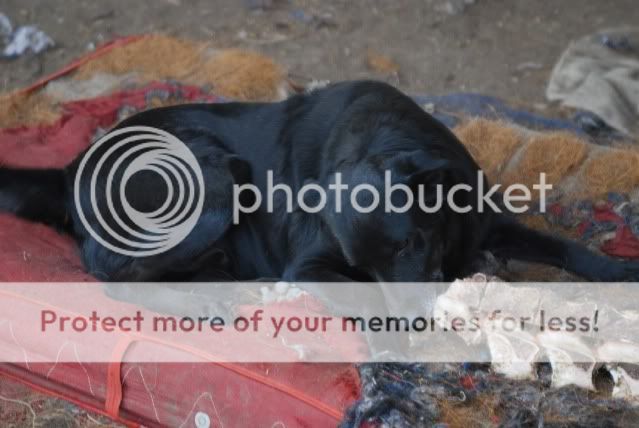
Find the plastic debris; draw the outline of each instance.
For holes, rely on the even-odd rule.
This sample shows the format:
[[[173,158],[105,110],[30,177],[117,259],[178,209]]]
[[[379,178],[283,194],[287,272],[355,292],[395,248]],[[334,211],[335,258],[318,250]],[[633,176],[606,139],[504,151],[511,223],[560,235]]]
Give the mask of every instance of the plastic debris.
[[[315,91],[316,90],[323,88],[329,85],[331,81],[327,80],[312,80],[311,82],[307,84],[305,88],[305,92],[309,94]]]
[[[15,58],[23,55],[28,52],[38,54],[55,45],[54,41],[45,33],[33,25],[21,26],[13,30],[12,24],[6,15],[0,13],[0,35],[3,39],[5,46],[2,52],[2,56],[6,58]]]
[[[273,8],[277,2],[277,0],[244,0],[244,5],[250,10],[267,10]]]
[[[321,29],[325,28],[330,29],[338,27],[338,25],[335,21],[333,14],[327,12],[325,13],[314,13],[308,12],[302,9],[293,9],[288,13],[291,19],[300,23],[311,26],[316,29]]]
[[[614,388],[612,393],[613,397],[618,397],[627,398],[639,396],[639,381],[628,374],[627,371],[620,367],[615,367],[608,370],[611,375],[614,383]]]
[[[464,12],[468,6],[474,4],[476,0],[448,0],[437,6],[437,9],[450,15],[456,15]]]
[[[611,49],[616,51],[627,52],[634,52],[635,50],[634,46],[628,38],[624,36],[604,34],[601,34],[599,38],[602,44],[607,47]]]
[[[587,134],[596,138],[603,136],[611,136],[614,138],[620,138],[623,136],[613,128],[608,125],[605,121],[595,114],[587,111],[578,111],[573,117],[573,121]]]
[[[305,23],[310,23],[314,20],[314,16],[313,15],[308,13],[301,9],[295,9],[289,12],[289,13],[291,17],[295,20]]]
[[[261,287],[260,291],[262,295],[262,300],[265,305],[270,303],[279,302],[294,301],[300,297],[309,294],[301,289],[294,284],[288,283],[283,281],[279,281],[273,285],[272,289],[266,286]]]
[[[7,40],[6,39],[10,37],[13,32],[13,27],[9,19],[5,14],[1,13],[0,14],[0,36],[6,44]]]

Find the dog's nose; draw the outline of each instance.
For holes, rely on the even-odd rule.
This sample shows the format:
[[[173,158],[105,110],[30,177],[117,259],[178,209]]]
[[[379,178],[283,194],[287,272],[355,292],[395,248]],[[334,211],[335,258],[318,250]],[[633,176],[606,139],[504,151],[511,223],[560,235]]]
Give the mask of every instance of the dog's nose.
[[[435,282],[439,282],[443,281],[444,277],[443,273],[441,270],[437,270],[437,271],[432,272],[430,276],[430,281]]]

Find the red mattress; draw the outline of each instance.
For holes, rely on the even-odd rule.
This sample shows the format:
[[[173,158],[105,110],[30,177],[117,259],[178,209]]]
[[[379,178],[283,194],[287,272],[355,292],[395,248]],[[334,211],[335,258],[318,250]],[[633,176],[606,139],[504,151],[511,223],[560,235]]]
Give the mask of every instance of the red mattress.
[[[353,366],[346,364],[239,364],[202,362],[198,363],[161,363],[125,364],[118,362],[133,343],[125,335],[113,344],[111,351],[111,363],[79,363],[34,362],[26,357],[30,351],[28,341],[16,336],[10,326],[16,315],[0,314],[0,348],[26,354],[25,363],[0,363],[0,374],[22,382],[40,391],[60,397],[129,425],[195,427],[195,414],[207,413],[213,427],[335,426],[341,419],[344,411],[359,396],[359,378]],[[99,98],[68,103],[62,106],[65,113],[57,122],[51,125],[0,130],[0,165],[32,167],[60,167],[67,163],[87,145],[98,128],[112,125],[122,104],[143,109],[146,95],[151,90],[175,91],[175,85],[157,82],[144,87],[125,91]],[[0,215],[0,279],[5,282],[48,281],[94,282],[83,270],[74,243],[68,238],[42,225],[28,223],[8,215]],[[188,100],[216,100],[194,87],[179,86],[180,95]],[[155,343],[160,353],[165,345]]]

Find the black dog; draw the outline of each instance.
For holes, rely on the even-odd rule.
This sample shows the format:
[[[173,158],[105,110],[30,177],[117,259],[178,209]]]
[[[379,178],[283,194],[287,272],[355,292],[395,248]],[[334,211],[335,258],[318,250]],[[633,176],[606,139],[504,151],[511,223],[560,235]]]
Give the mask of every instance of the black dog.
[[[467,274],[478,254],[485,249],[500,257],[548,264],[563,268],[589,280],[614,281],[638,280],[639,265],[599,256],[579,245],[529,230],[503,214],[477,210],[478,167],[464,147],[450,131],[397,89],[382,83],[365,81],[341,83],[278,103],[195,104],[155,109],[142,112],[120,123],[116,129],[137,125],[159,128],[181,139],[198,159],[205,181],[203,213],[192,231],[180,244],[165,253],[147,257],[122,255],[105,248],[90,235],[79,220],[73,194],[74,179],[83,155],[63,170],[38,170],[0,169],[0,209],[34,221],[45,222],[71,233],[77,240],[87,270],[108,281],[219,281],[276,278],[292,281],[334,282],[357,281],[407,282],[449,280]],[[263,206],[251,213],[243,213],[238,224],[234,224],[234,186],[250,183],[267,193],[267,171],[274,171],[274,183],[287,183],[295,193],[309,182],[329,190],[338,171],[351,189],[360,183],[382,189],[385,171],[391,171],[393,182],[407,185],[417,194],[420,185],[427,200],[433,198],[435,185],[441,185],[445,191],[457,184],[467,184],[474,190],[456,193],[456,205],[473,207],[462,215],[445,206],[434,213],[426,213],[416,205],[405,213],[388,213],[378,209],[366,214],[358,212],[343,194],[341,214],[332,209],[340,198],[328,190],[327,208],[317,213],[304,212],[293,199],[292,212],[288,212],[286,192],[276,191],[272,214]],[[140,210],[154,210],[166,193],[154,174],[141,174],[127,186],[128,199]],[[89,222],[100,230],[90,206],[88,183],[82,182],[80,202]],[[371,199],[362,192],[358,195],[360,206],[367,206]],[[243,204],[255,203],[250,192],[242,192]],[[97,205],[106,207],[106,195],[98,195]],[[98,186],[104,186],[106,173],[98,176]],[[95,169],[97,160],[90,160],[86,167]],[[308,205],[318,201],[308,192]],[[122,214],[122,206],[115,204],[116,213]],[[396,206],[406,201],[399,196]],[[117,228],[111,217],[106,222]]]

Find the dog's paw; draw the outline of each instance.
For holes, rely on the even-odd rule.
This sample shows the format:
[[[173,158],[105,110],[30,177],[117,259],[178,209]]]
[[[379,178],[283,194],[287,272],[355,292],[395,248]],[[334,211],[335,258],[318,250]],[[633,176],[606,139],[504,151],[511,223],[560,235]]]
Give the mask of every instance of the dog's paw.
[[[205,301],[195,308],[187,308],[186,311],[191,313],[184,315],[194,319],[199,319],[212,320],[222,318],[227,324],[233,317],[233,311],[231,307],[224,302],[212,301]]]
[[[104,287],[105,294],[113,299],[141,306],[151,311],[196,320],[200,318],[212,319],[218,316],[228,321],[232,316],[233,300],[213,292],[205,293],[198,290],[189,289],[186,285],[182,288],[175,288],[164,284],[142,283],[106,283]]]
[[[627,282],[639,282],[639,262],[633,261],[623,261],[622,264],[622,271],[620,281]]]
[[[112,299],[135,304],[138,304],[145,301],[148,296],[152,296],[154,292],[153,285],[145,283],[130,283],[108,282],[103,284],[103,290],[106,295]]]

